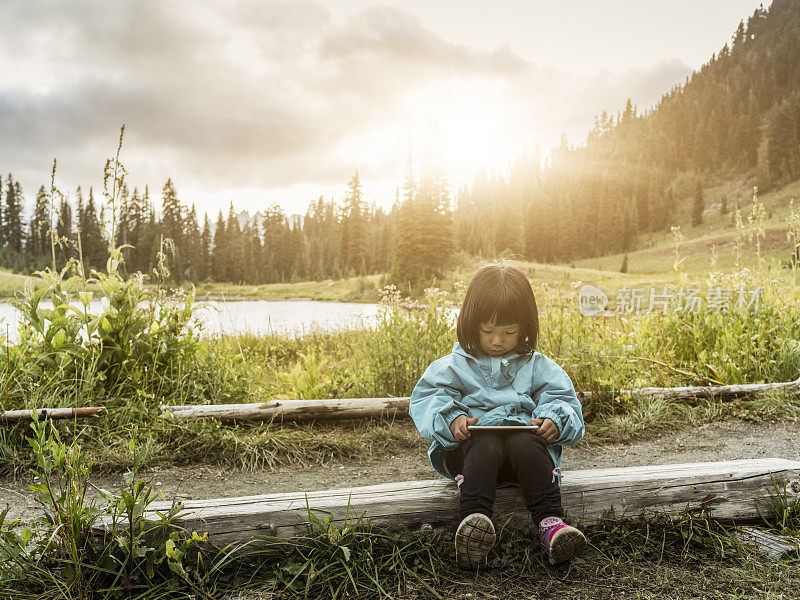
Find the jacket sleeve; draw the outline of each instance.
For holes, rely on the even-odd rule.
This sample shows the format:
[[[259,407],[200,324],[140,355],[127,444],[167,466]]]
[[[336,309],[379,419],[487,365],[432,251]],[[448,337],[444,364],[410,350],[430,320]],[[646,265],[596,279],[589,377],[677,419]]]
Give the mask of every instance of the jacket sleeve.
[[[533,418],[549,418],[556,424],[559,430],[559,436],[553,443],[568,446],[574,446],[583,437],[585,430],[581,404],[577,397],[572,381],[567,374],[556,362],[541,354],[536,359],[538,364],[534,366],[531,396],[535,404]]]
[[[409,408],[409,412],[417,428],[423,437],[429,441],[437,441],[445,447],[450,448],[457,446],[460,442],[453,436],[449,426],[455,418],[463,414],[468,416],[468,407],[461,402],[462,393],[457,386],[458,382],[457,378],[449,367],[439,361],[434,361],[426,370],[412,392]]]

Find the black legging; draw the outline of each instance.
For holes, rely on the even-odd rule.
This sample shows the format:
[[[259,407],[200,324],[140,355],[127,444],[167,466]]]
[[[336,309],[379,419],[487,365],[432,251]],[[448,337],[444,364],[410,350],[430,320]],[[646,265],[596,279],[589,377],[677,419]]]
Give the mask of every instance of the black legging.
[[[464,478],[460,486],[459,519],[476,512],[492,517],[497,482],[517,482],[521,487],[534,524],[549,516],[564,517],[558,482],[553,481],[554,464],[548,452],[546,442],[529,430],[517,431],[471,431],[471,437],[446,455],[447,469],[454,475],[462,474]]]

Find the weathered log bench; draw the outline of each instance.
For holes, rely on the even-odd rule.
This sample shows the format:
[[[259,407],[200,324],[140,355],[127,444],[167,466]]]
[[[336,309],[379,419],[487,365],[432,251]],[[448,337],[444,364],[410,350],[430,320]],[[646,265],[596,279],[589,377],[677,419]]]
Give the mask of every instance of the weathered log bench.
[[[662,515],[677,516],[688,510],[708,509],[715,518],[745,520],[758,517],[757,504],[764,510],[763,498],[781,488],[790,501],[800,497],[800,462],[776,458],[572,471],[565,472],[562,487],[563,502],[570,518],[589,525],[613,512],[614,517],[632,517]],[[409,481],[344,489],[185,501],[178,524],[190,531],[207,532],[211,543],[218,545],[250,540],[257,536],[289,537],[307,530],[309,508],[322,519],[331,514],[334,523],[341,525],[347,517],[354,520],[362,515],[375,525],[416,528],[425,524],[443,525],[455,522],[459,491],[453,482],[441,478],[435,480]],[[498,490],[494,511],[499,519],[509,517],[529,519],[519,488],[507,487]],[[170,510],[170,501],[151,504],[149,515]],[[108,528],[111,524],[107,519],[101,526]]]

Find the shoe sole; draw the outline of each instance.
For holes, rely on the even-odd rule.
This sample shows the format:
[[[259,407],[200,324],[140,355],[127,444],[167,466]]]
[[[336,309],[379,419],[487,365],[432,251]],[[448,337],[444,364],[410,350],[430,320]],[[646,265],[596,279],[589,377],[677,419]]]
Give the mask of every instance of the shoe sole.
[[[496,537],[494,526],[491,520],[484,515],[476,513],[468,516],[459,524],[455,537],[456,564],[463,569],[477,569],[486,567],[489,552],[494,545]]]
[[[562,563],[578,556],[584,552],[586,545],[586,538],[578,529],[569,527],[557,531],[550,542],[550,553],[549,561],[551,565]]]

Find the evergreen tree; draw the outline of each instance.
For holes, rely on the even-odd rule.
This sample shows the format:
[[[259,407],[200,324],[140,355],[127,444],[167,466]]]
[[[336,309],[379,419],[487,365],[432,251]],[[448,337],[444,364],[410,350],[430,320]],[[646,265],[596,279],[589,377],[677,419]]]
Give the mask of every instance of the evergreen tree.
[[[6,186],[5,200],[2,209],[2,213],[3,241],[6,248],[16,253],[21,253],[23,248],[23,243],[24,237],[22,215],[22,202],[23,200],[20,185],[14,182],[13,177],[9,174]]]
[[[185,259],[184,277],[192,281],[199,281],[203,262],[201,233],[199,227],[196,210],[193,204],[184,219],[183,244],[183,251]]]
[[[136,249],[137,263],[136,270],[146,273],[152,273],[156,265],[157,256],[160,246],[160,228],[156,218],[155,208],[149,194],[149,187],[145,186],[139,205],[135,212],[136,216]]]
[[[215,281],[230,281],[229,276],[229,265],[227,261],[228,257],[227,251],[226,226],[222,211],[220,210],[218,215],[214,232],[214,239],[212,259],[212,274]]]
[[[164,238],[172,240],[173,252],[167,252],[167,264],[172,278],[178,283],[184,278],[184,259],[183,254],[185,242],[183,234],[184,228],[182,209],[173,182],[168,178],[162,189],[162,211],[161,232]]]
[[[283,270],[283,255],[285,251],[283,244],[285,237],[284,233],[285,227],[285,217],[281,208],[277,205],[272,205],[266,210],[262,224],[263,248],[263,260],[265,267],[265,282],[275,282],[285,280],[286,274]]]
[[[226,255],[226,261],[228,265],[228,280],[237,283],[243,282],[243,268],[244,252],[242,231],[232,201],[230,204],[226,228],[225,246],[221,249]]]
[[[207,213],[205,213],[200,245],[200,262],[198,270],[198,280],[205,280],[211,277],[211,272],[212,268],[211,261],[211,250],[213,242],[213,236],[210,222]]]
[[[43,185],[38,192],[33,214],[30,223],[30,229],[27,248],[28,253],[36,257],[37,260],[46,261],[50,253],[50,234],[51,222],[49,198]]]
[[[404,199],[397,209],[397,227],[393,255],[391,279],[400,285],[415,282],[422,276],[423,266],[418,250],[422,244],[421,232],[417,226],[421,216],[416,200],[417,192],[417,187],[414,175],[412,158],[409,152],[405,181],[403,187]]]
[[[454,237],[451,205],[448,188],[443,169],[438,159],[438,131],[435,124],[429,124],[421,178],[418,187],[406,183],[406,189],[416,190],[414,197],[404,203],[398,216],[398,227],[394,260],[393,277],[401,283],[415,283],[426,282],[434,277],[441,278],[451,263],[454,250]]]
[[[86,272],[92,269],[99,270],[104,268],[108,256],[107,245],[103,235],[101,223],[97,213],[92,187],[90,187],[88,199],[84,206],[80,187],[78,189],[78,232],[84,265]]]
[[[367,216],[362,196],[361,185],[357,170],[349,183],[342,220],[342,232],[340,258],[343,266],[355,272],[359,272],[367,260],[366,247],[366,240]]]

